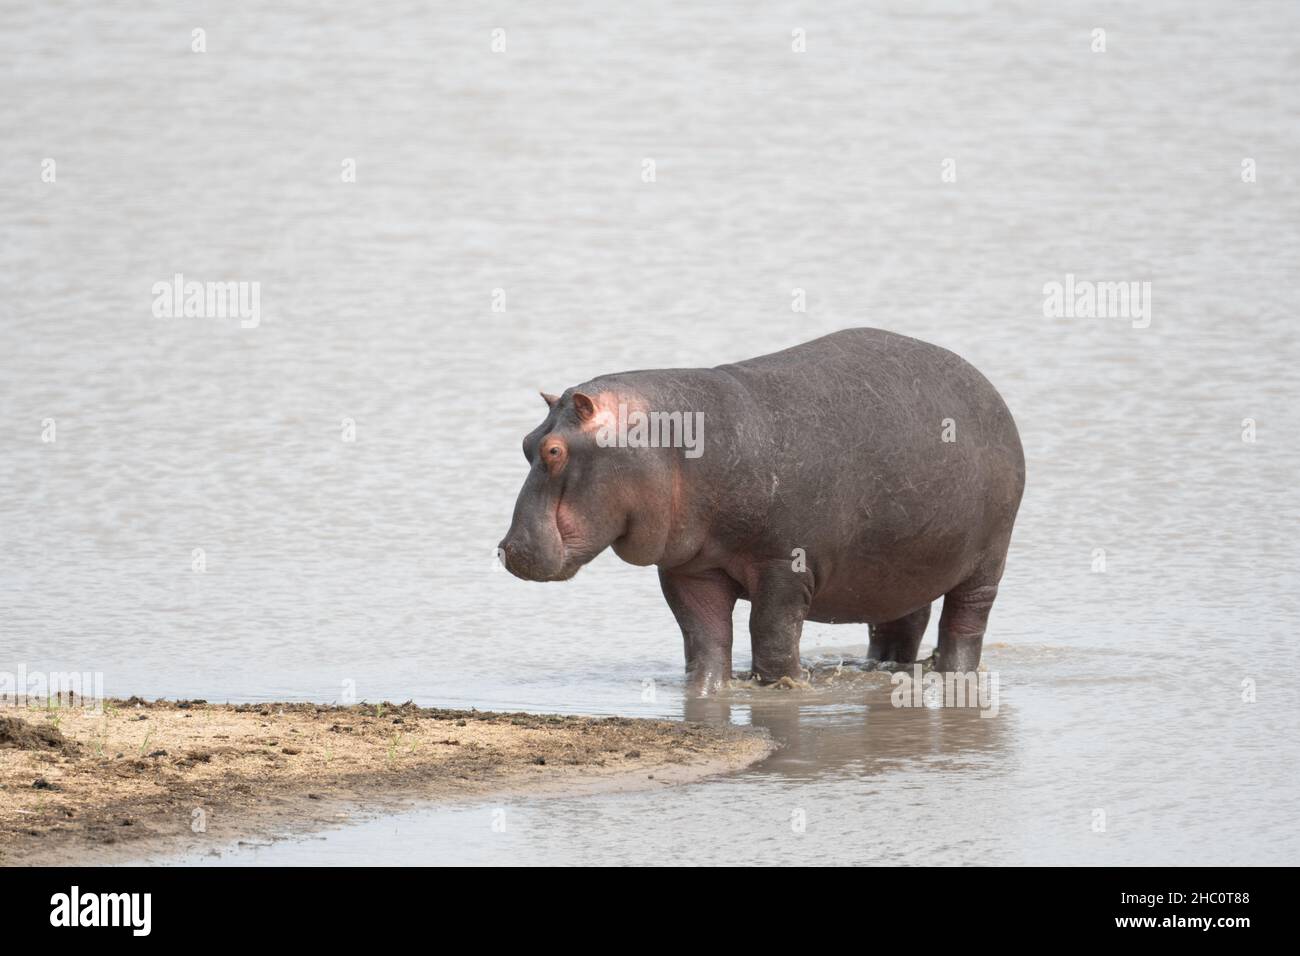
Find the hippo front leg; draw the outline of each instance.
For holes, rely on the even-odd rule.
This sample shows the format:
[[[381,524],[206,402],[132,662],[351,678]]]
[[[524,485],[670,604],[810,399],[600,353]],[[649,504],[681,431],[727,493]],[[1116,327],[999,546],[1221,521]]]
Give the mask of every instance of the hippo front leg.
[[[758,585],[750,596],[751,604],[750,628],[754,675],[762,683],[773,683],[787,677],[801,681],[805,675],[798,655],[802,626],[811,605],[811,588],[806,574],[794,572],[788,562],[780,561],[760,570],[757,581]]]
[[[740,591],[739,585],[721,571],[715,570],[695,575],[681,575],[660,569],[659,575],[662,591],[683,633],[688,695],[699,696],[714,693],[732,677],[733,610]]]

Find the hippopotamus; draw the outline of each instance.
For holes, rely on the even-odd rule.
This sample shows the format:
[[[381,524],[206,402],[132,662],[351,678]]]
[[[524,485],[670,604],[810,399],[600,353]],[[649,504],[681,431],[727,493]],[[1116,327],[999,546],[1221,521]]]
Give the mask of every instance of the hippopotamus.
[[[657,369],[601,375],[555,396],[543,393],[548,415],[522,441],[529,468],[498,556],[514,575],[532,581],[564,581],[608,547],[629,564],[657,567],[662,591],[683,635],[688,692],[708,696],[732,679],[733,606],[748,600],[753,677],[765,684],[802,679],[799,645],[804,621],[868,624],[868,662],[914,663],[935,599],[944,598],[932,666],[942,672],[971,672],[978,668],[986,625],[1002,576],[1025,476],[1023,451],[1012,415],[992,384],[968,362],[942,347],[880,329],[854,327],[774,353],[712,368]]]

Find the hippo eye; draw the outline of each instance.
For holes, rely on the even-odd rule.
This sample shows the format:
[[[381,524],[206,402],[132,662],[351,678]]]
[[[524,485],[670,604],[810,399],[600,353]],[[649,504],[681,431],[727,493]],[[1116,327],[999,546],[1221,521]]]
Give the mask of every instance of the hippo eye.
[[[567,449],[564,440],[555,436],[545,439],[540,448],[542,461],[551,474],[557,474],[564,468],[567,458]]]

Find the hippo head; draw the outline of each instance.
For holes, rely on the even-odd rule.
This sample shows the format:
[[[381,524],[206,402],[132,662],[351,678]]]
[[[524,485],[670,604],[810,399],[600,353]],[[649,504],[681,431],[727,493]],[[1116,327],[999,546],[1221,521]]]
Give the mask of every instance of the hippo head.
[[[546,419],[522,440],[530,469],[518,496],[510,528],[497,551],[509,571],[524,580],[555,581],[572,578],[579,569],[612,544],[620,557],[634,564],[651,565],[663,554],[672,506],[672,464],[655,449],[614,447],[597,440],[601,427],[625,398],[606,391],[589,394],[571,389],[560,397],[542,394],[550,409]]]

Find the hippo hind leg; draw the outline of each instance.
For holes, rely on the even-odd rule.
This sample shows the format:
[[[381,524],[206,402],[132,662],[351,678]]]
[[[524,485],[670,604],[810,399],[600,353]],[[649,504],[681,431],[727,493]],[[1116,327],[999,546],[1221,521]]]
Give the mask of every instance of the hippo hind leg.
[[[868,669],[887,663],[910,664],[914,662],[931,614],[931,605],[927,604],[901,618],[888,622],[870,625],[870,640],[868,652]]]
[[[945,595],[940,621],[937,647],[933,660],[935,670],[946,672],[969,673],[977,670],[980,662],[983,640],[989,615],[998,591],[998,578],[989,579],[976,577],[964,582]]]

